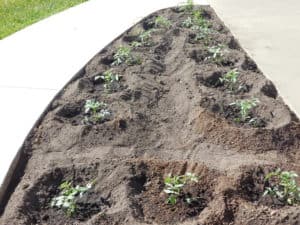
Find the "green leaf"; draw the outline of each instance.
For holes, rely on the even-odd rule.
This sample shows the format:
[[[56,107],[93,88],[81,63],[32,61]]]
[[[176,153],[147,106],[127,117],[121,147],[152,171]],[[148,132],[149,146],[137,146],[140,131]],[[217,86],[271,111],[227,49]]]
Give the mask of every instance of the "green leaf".
[[[177,203],[177,199],[176,196],[172,195],[170,195],[167,200],[167,204],[168,203],[172,205],[175,205]]]
[[[82,187],[78,185],[74,188],[74,186],[73,188],[71,182],[65,181],[67,182],[63,182],[59,187],[59,188],[61,191],[59,195],[59,196],[52,198],[50,205],[52,207],[56,207],[66,209],[66,211],[68,215],[73,215],[71,214],[75,213],[76,207],[75,198],[79,193],[79,196],[81,196],[88,190],[92,187],[90,184],[89,184],[84,187]]]
[[[164,189],[164,192],[168,194],[172,194],[177,193],[175,191],[168,189]]]

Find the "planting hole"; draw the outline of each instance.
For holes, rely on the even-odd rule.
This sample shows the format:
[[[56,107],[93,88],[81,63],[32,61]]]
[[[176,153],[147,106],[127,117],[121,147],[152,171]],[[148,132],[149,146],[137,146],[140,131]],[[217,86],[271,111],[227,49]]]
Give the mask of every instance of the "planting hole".
[[[102,197],[101,194],[96,191],[94,187],[94,180],[97,175],[97,164],[93,164],[86,167],[81,167],[76,169],[72,168],[57,168],[50,172],[43,174],[27,192],[24,199],[24,203],[20,211],[25,216],[26,224],[43,224],[45,223],[49,225],[56,224],[58,220],[63,224],[74,224],[78,221],[85,221],[91,218],[95,214],[99,213],[106,208],[110,207],[109,199]],[[63,208],[52,206],[52,202],[59,204],[53,200],[56,199],[61,198],[62,194],[60,186],[67,181],[71,189],[76,187],[83,188],[90,182],[92,182],[90,188],[87,188],[84,192],[74,195],[74,199],[72,201],[75,207],[71,214],[68,208]]]
[[[272,98],[276,99],[278,94],[278,93],[275,86],[274,85],[271,81],[269,81],[261,88],[261,92],[265,95]]]
[[[132,165],[135,176],[134,174],[129,184],[133,213],[138,220],[150,222],[151,221],[161,224],[172,223],[180,221],[181,222],[189,218],[192,218],[200,214],[203,209],[207,206],[208,202],[212,199],[212,195],[214,183],[213,181],[216,175],[213,171],[208,170],[205,166],[197,165],[188,165],[183,162],[173,162],[149,161],[138,161]],[[164,191],[166,187],[164,181],[164,180],[170,173],[179,176],[186,174],[194,174],[194,176],[198,178],[197,182],[188,182],[183,186],[181,191],[176,197],[176,203],[171,205],[168,201],[168,194]],[[191,166],[196,173],[191,173],[186,170]]]

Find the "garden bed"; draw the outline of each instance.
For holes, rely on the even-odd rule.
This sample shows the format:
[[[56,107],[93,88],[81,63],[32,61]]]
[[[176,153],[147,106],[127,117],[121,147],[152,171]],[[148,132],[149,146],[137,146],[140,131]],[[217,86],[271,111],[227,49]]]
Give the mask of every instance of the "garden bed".
[[[73,78],[53,101],[42,119],[32,131],[21,150],[22,156],[2,203],[4,207],[0,220],[1,224],[27,225],[34,224],[189,224],[262,224],[300,224],[300,206],[296,204],[285,204],[263,194],[271,184],[264,178],[277,168],[300,173],[300,124],[298,119],[283,101],[272,82],[268,80],[209,6],[188,6],[164,9],[150,15],[124,33],[101,51]],[[59,203],[59,198],[67,188],[77,191],[72,200],[73,208],[64,208]],[[167,183],[177,178],[182,187],[178,193],[172,195]]]

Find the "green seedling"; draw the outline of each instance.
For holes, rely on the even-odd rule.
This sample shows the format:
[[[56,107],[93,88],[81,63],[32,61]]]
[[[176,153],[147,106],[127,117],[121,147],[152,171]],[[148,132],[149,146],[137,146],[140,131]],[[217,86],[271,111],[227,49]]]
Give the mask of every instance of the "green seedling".
[[[203,15],[202,11],[198,10],[194,10],[196,11],[193,11],[193,25],[196,26],[204,28],[208,28],[209,25],[207,20],[203,17]]]
[[[187,19],[182,22],[182,26],[186,28],[191,28],[194,24],[192,18],[189,16]]]
[[[94,77],[95,81],[100,80],[101,80],[105,83],[104,86],[106,89],[110,89],[113,84],[117,82],[119,82],[120,78],[121,77],[117,74],[115,74],[110,70],[105,71],[102,75],[101,75]]]
[[[141,42],[137,41],[133,41],[132,43],[131,41],[131,45],[130,43],[131,47],[136,48],[143,46],[143,44]]]
[[[210,34],[212,34],[212,32],[210,28],[206,27],[202,27],[196,26],[198,27],[193,27],[194,30],[196,30],[196,34],[195,39],[197,41],[202,40],[207,45],[209,43],[210,39]]]
[[[182,25],[185,27],[190,28],[196,32],[195,41],[204,40],[204,44],[208,44],[210,40],[210,34],[212,34],[213,33],[211,29],[209,28],[209,24],[207,20],[203,17],[202,12],[203,11],[197,10],[196,10],[192,12],[192,17],[188,17],[183,23]]]
[[[164,183],[165,185],[164,192],[168,194],[167,203],[173,205],[175,205],[177,202],[177,198],[182,194],[182,190],[187,183],[192,182],[198,182],[198,178],[195,174],[191,173],[186,173],[185,175],[177,176],[171,176],[171,174],[170,174],[165,178]],[[194,199],[188,198],[186,198],[187,203],[191,203],[193,200]]]
[[[200,26],[200,28],[209,28],[209,24],[207,20],[203,17],[202,12],[201,10],[196,10],[192,12],[192,17],[189,16],[184,22],[183,20],[182,26],[188,28],[192,28],[194,30],[198,30]]]
[[[73,216],[76,212],[76,198],[78,197],[80,198],[92,187],[93,183],[89,183],[85,186],[82,186],[84,187],[78,185],[74,187],[73,186],[71,182],[65,181],[59,187],[60,192],[58,196],[52,198],[50,205],[52,208],[57,207],[57,208],[65,210],[68,216]]]
[[[130,47],[124,46],[120,46],[117,50],[113,57],[114,60],[112,64],[113,66],[123,64],[121,63],[125,63],[129,65],[140,64],[141,62],[141,60],[140,59],[133,56],[132,53],[132,49]]]
[[[113,57],[114,59],[114,63],[113,61],[112,65],[119,65],[126,62],[131,56],[131,48],[124,46],[120,46],[117,50],[117,51]]]
[[[110,83],[115,81],[119,81],[119,76],[118,74],[114,74],[111,70],[108,70],[106,71],[101,75],[95,77],[95,80],[99,80],[100,79],[107,83]]]
[[[297,184],[296,179],[298,176],[295,172],[291,171],[281,171],[281,169],[277,169],[277,170],[266,175],[265,180],[270,182],[274,184],[270,186],[272,187],[267,187],[263,195],[264,196],[268,195],[279,200],[279,201],[290,205],[299,204],[300,202],[300,188]]]
[[[84,105],[85,109],[85,113],[95,113],[100,109],[106,106],[106,104],[102,102],[99,102],[95,100],[87,100],[85,106]]]
[[[250,114],[251,110],[258,105],[259,101],[256,99],[247,99],[245,100],[239,100],[230,104],[231,105],[233,105],[239,108],[240,112],[240,117],[238,118],[236,118],[236,122],[244,122],[250,118],[249,123],[253,123],[252,119],[256,119],[254,118],[251,119]]]
[[[145,31],[141,33],[140,34],[138,37],[138,38],[142,45],[150,45],[150,41],[152,38],[152,34],[154,31],[154,29],[150,29],[150,30]]]
[[[194,4],[193,0],[187,0],[187,2],[180,7],[179,10],[185,12],[191,12],[194,8]]]
[[[208,51],[210,54],[210,56],[206,58],[208,59],[212,59],[214,62],[219,63],[222,61],[222,56],[223,58],[224,53],[223,53],[225,46],[221,44],[218,44],[218,45],[210,47],[208,47]]]
[[[157,28],[170,28],[171,26],[171,21],[170,21],[166,18],[162,16],[158,16],[155,18],[154,25]]]
[[[140,33],[137,38],[137,41],[134,41],[130,43],[131,47],[135,48],[143,46],[150,46],[152,42],[151,41],[152,37],[152,33],[156,30],[155,29],[151,29],[149,30],[140,32]]]
[[[111,112],[105,108],[108,106],[105,103],[96,101],[97,100],[87,100],[84,107],[85,107],[85,113],[86,115],[83,122],[95,124],[99,122],[102,122],[110,118],[111,114]]]
[[[220,78],[219,79],[220,82],[225,85],[229,88],[231,92],[235,90],[236,88],[237,83],[237,79],[239,75],[239,73],[237,69],[232,69],[234,70],[231,70],[224,75]]]
[[[195,10],[193,11],[192,12],[192,17],[189,16],[186,20],[182,22],[182,26],[186,28],[190,28],[196,32],[196,34],[194,40],[197,41],[204,41],[204,44],[207,45],[209,44],[211,38],[210,36],[213,32],[211,28],[210,30],[209,23],[203,16],[203,14],[201,10]]]

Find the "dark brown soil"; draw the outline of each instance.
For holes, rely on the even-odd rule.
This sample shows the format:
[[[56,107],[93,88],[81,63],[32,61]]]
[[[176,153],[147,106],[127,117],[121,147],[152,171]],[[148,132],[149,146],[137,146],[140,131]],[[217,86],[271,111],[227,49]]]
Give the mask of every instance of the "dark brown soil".
[[[15,186],[7,193],[8,201],[0,219],[2,225],[20,225],[43,224],[55,225],[74,224],[108,225],[161,224],[208,225],[234,224],[239,225],[273,225],[277,224],[292,225],[300,224],[300,206],[287,206],[279,204],[261,195],[268,184],[264,179],[266,174],[276,168],[292,170],[300,174],[300,124],[298,118],[289,109],[278,94],[276,87],[262,73],[253,60],[248,57],[232,34],[218,18],[209,6],[201,8],[213,31],[208,41],[195,41],[195,31],[180,25],[189,15],[172,8],[155,12],[130,29],[97,54],[84,68],[81,74],[73,79],[53,102],[41,122],[33,130],[22,150],[25,156],[23,160],[29,158],[24,171],[16,172],[22,177],[14,177]],[[127,65],[111,66],[117,47],[137,40],[137,31],[150,29],[154,26],[153,19],[159,14],[172,21],[172,28],[153,31],[151,44],[134,49],[133,54],[140,57],[143,62],[139,65]],[[49,207],[51,199],[59,193],[58,186],[67,180],[80,186],[94,180],[96,184],[78,202],[77,213],[70,217],[61,210]],[[182,175],[188,172],[195,173],[199,178],[199,182],[185,186],[184,193],[198,198],[197,202],[187,204],[181,195],[174,206],[166,203],[167,196],[164,192],[164,178],[169,174]],[[97,124],[87,124],[83,122],[85,116],[84,105],[87,98],[105,102],[112,115],[109,119]],[[237,122],[238,110],[229,104],[235,101],[254,97],[260,100],[258,106],[252,110],[250,115],[258,118],[259,123],[254,126],[247,122]],[[238,91],[231,92],[218,81],[221,76],[235,68],[240,72],[239,82],[244,88]],[[109,91],[105,90],[103,82],[95,82],[95,77],[111,68],[123,78]],[[208,46],[223,44],[228,47],[221,62],[206,60],[209,55]]]

